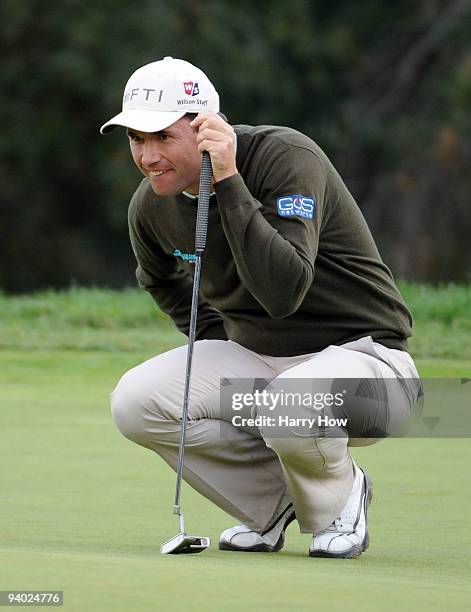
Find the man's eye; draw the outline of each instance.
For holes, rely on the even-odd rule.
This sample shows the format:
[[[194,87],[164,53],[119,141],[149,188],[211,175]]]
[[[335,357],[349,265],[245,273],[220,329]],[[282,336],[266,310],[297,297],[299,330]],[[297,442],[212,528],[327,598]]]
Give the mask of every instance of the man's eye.
[[[128,136],[131,141],[137,143],[137,142],[141,142],[142,139],[136,134],[132,133],[128,133]]]
[[[161,141],[165,141],[169,139],[169,135],[165,133],[161,133],[160,135],[159,133],[159,138]]]

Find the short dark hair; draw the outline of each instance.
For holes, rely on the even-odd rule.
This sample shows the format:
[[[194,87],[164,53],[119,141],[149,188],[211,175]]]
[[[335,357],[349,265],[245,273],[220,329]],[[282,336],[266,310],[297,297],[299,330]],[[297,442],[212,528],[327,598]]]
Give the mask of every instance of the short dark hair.
[[[185,114],[184,117],[189,119],[191,121],[196,117],[198,113],[193,113],[189,112]],[[224,121],[229,122],[227,117],[224,113],[220,112],[217,113]]]

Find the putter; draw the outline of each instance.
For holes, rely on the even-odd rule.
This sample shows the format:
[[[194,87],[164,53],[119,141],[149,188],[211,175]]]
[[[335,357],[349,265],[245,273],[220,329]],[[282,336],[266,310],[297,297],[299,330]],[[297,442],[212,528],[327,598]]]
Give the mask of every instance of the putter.
[[[184,459],[186,431],[192,360],[196,326],[198,301],[201,272],[201,262],[206,243],[212,174],[211,160],[208,152],[203,152],[201,166],[195,238],[195,246],[196,256],[191,309],[189,336],[181,429],[180,434],[177,470],[175,499],[172,512],[179,516],[180,532],[161,546],[161,554],[180,554],[199,553],[209,547],[211,538],[203,536],[193,536],[186,534],[183,514],[180,507],[181,487]]]

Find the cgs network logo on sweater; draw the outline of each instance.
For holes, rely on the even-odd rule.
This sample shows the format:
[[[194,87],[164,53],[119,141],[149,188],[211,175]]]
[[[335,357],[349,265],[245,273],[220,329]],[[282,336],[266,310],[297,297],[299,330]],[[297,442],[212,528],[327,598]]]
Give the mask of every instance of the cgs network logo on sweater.
[[[277,211],[280,216],[285,217],[290,217],[297,216],[309,219],[312,219],[315,213],[316,207],[316,200],[315,196],[309,197],[304,195],[297,194],[293,195],[283,196],[277,199]]]

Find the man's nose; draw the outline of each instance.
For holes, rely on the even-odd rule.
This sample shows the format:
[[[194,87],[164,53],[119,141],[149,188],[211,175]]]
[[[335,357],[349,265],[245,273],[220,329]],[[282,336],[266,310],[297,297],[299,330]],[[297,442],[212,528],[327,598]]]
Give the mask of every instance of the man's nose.
[[[149,139],[144,142],[142,153],[141,164],[144,166],[150,166],[160,161],[161,157],[160,145],[158,141],[154,139]]]

